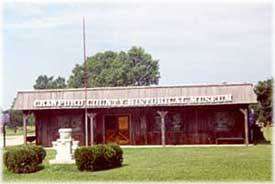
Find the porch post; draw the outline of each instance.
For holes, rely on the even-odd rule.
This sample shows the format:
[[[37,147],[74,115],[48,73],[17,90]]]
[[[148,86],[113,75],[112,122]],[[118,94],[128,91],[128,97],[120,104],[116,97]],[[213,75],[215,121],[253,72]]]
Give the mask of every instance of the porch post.
[[[146,119],[145,115],[142,115],[140,119],[141,123],[141,129],[143,138],[144,136],[144,141],[147,146],[147,130]]]
[[[88,121],[87,108],[85,110],[85,145],[87,148],[88,144]]]
[[[161,142],[163,147],[165,147],[165,117],[168,112],[166,111],[158,111],[156,112],[160,115],[161,119]]]
[[[103,118],[102,123],[103,121],[102,130],[102,139],[104,145],[106,140],[105,141],[106,137],[105,139],[105,116],[103,116]]]
[[[95,122],[94,124],[94,119],[96,115],[96,113],[88,113],[88,116],[90,120],[90,140],[91,140],[90,144],[91,146],[94,145],[94,126]]]
[[[27,144],[27,126],[28,114],[27,114],[23,112],[23,127],[24,135],[23,133],[24,140],[24,144]]]
[[[248,137],[248,117],[247,108],[243,109],[241,108],[240,110],[244,116],[244,124],[245,138],[245,144],[248,145],[249,144]]]

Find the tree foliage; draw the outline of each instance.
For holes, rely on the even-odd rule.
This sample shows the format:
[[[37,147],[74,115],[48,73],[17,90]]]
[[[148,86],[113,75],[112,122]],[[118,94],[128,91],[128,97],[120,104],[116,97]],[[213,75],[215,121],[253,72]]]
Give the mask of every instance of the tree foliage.
[[[272,121],[272,93],[273,79],[269,79],[264,81],[259,81],[257,85],[255,86],[254,91],[256,93],[257,97],[258,104],[254,105],[252,108],[254,109],[256,121],[259,123],[264,124],[261,126],[271,125]]]
[[[18,110],[18,111],[16,110],[12,110],[11,109],[3,111],[3,114],[9,114],[9,119],[7,123],[6,121],[6,125],[11,128],[15,128],[19,126],[22,126],[23,122],[23,112]]]
[[[9,109],[1,112],[3,113],[1,114],[8,114],[9,118],[7,122],[5,122],[7,126],[7,127],[12,128],[16,129],[15,130],[19,127],[23,126],[23,114],[22,110],[17,110]],[[35,117],[33,113],[31,113],[28,117],[27,122],[27,126],[34,126],[35,124]]]
[[[32,87],[35,89],[51,89],[66,88],[66,82],[65,78],[58,76],[55,80],[53,76],[48,77],[47,75],[40,75],[36,80],[35,85]]]
[[[145,85],[158,84],[160,78],[158,60],[153,59],[151,55],[144,50],[143,48],[139,47],[133,47],[126,52],[122,51],[118,52],[110,51],[100,52],[91,57],[87,58],[88,87],[94,87],[117,86],[136,86]],[[83,80],[84,72],[84,65],[76,65],[71,74],[68,81],[68,87],[75,88],[79,88],[84,86]]]

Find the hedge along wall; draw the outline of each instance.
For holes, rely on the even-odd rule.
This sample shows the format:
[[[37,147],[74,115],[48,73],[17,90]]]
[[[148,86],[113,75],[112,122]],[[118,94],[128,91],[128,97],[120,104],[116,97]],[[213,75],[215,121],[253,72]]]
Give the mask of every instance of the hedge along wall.
[[[46,152],[41,146],[31,145],[19,145],[21,146],[17,146],[10,148],[9,148],[4,152],[3,159],[4,164],[9,171],[16,173],[30,173],[39,170],[39,166],[43,161],[46,156]]]
[[[75,158],[76,164],[79,170],[82,171],[86,170],[87,171],[93,171],[107,169],[121,166],[123,161],[123,152],[119,145],[113,144],[99,144],[91,147],[81,147],[76,149],[75,154]]]

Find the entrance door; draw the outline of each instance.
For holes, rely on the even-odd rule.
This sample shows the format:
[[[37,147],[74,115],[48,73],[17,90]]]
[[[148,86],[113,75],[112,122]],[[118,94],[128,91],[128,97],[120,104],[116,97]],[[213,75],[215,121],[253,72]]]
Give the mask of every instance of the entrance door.
[[[129,116],[105,116],[106,137],[106,142],[109,143],[116,143],[122,145],[128,144],[130,143],[129,130]]]

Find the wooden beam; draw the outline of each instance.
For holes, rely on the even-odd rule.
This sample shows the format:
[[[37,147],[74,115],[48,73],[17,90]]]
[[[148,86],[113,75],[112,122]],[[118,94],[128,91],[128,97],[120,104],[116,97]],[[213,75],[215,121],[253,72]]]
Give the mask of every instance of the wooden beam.
[[[128,117],[128,122],[129,128],[128,126],[129,130],[129,140],[130,138],[129,143],[131,145],[136,145],[136,140],[135,136],[136,138],[135,134],[136,128],[136,123],[138,122],[135,122],[135,118],[133,123],[132,118],[130,114]]]
[[[87,148],[88,144],[88,121],[87,108],[85,108],[85,114],[84,112],[85,120],[85,145]]]
[[[160,115],[161,119],[161,142],[163,147],[165,147],[165,143],[166,145],[165,140],[165,117],[168,112],[166,111],[158,111],[156,112]]]
[[[240,111],[243,113],[244,117],[244,124],[245,138],[245,144],[248,145],[249,144],[248,135],[248,113],[246,108],[244,109],[241,108]]]
[[[96,113],[89,113],[87,114],[90,120],[90,144],[91,146],[94,145],[94,126],[95,124],[94,119],[96,115]]]
[[[141,115],[140,119],[141,123],[141,129],[143,138],[144,136],[144,142],[146,146],[147,144],[147,131],[146,116],[145,115]]]
[[[23,124],[24,136],[23,134],[24,140],[24,144],[27,144],[27,124],[28,114],[24,113],[23,114]]]
[[[35,138],[36,136],[35,141],[36,146],[38,143],[38,129],[37,120],[37,116],[34,112],[33,114],[34,118],[35,122],[34,121],[35,129]]]
[[[6,147],[6,123],[3,123],[2,127],[3,125],[2,129],[3,133],[2,131],[3,135],[3,147]]]
[[[105,135],[106,137],[105,132],[105,116],[102,116],[103,119],[102,120],[103,123],[102,128],[102,141],[104,145],[106,141]]]

